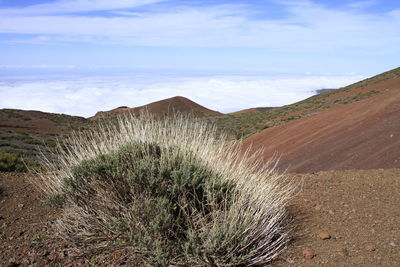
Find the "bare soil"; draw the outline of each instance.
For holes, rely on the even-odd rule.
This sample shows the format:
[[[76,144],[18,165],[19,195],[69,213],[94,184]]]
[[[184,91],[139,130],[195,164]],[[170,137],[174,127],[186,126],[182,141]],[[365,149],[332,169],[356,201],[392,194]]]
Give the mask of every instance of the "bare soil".
[[[380,169],[364,171],[332,171],[307,174],[293,174],[294,179],[303,179],[303,186],[300,192],[290,203],[289,212],[293,219],[293,238],[286,251],[273,262],[273,266],[400,266],[400,176],[400,169]],[[43,202],[43,196],[29,182],[29,178],[35,178],[26,174],[0,173],[0,266],[91,266],[136,266],[134,261],[129,259],[123,251],[117,251],[111,254],[89,254],[54,236],[51,225],[60,213],[59,210],[47,207]],[[312,259],[305,259],[302,252],[308,249],[316,253]],[[322,232],[332,236],[323,241],[319,236]]]
[[[344,92],[340,94],[353,94],[363,92],[380,92],[368,98],[353,103],[337,105],[308,117],[304,117],[273,128],[266,129],[249,137],[244,142],[246,148],[250,146],[254,149],[264,148],[264,157],[267,161],[272,155],[276,154],[282,156],[279,166],[282,170],[305,173],[326,170],[366,169],[389,168],[400,168],[400,79],[385,80],[370,86],[358,88],[348,92]]]
[[[86,253],[65,241],[55,236],[52,229],[52,225],[61,211],[57,209],[49,207],[43,203],[44,197],[30,182],[33,177],[32,175],[13,173],[0,173],[0,267],[29,266],[35,266],[39,267],[46,266],[127,266],[127,258],[122,251],[115,251],[114,253],[107,255],[100,254],[96,255]]]
[[[294,239],[289,245],[287,250],[272,266],[400,266],[400,169],[376,169],[378,170],[350,171],[331,171],[308,174],[298,174],[294,176],[298,179],[304,179],[304,185],[297,197],[291,202],[290,211],[294,218]],[[304,259],[303,250],[311,250],[315,253],[315,257],[311,259]],[[319,235],[324,233],[329,234],[330,238],[323,240]]]

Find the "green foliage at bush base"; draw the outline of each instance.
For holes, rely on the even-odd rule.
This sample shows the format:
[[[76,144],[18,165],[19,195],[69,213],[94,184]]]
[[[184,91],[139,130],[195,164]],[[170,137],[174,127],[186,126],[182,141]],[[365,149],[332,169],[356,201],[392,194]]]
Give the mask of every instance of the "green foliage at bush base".
[[[25,166],[18,155],[14,153],[8,152],[0,152],[0,171],[7,172],[15,172],[13,171],[21,172],[26,171],[26,167]]]
[[[198,236],[192,234],[199,229],[194,229],[194,216],[201,216],[205,218],[211,214],[211,205],[215,211],[216,206],[223,210],[229,203],[229,196],[233,194],[234,186],[233,182],[223,182],[218,175],[205,168],[193,155],[184,155],[177,149],[164,149],[155,144],[132,143],[113,153],[100,155],[90,160],[85,160],[72,168],[72,177],[64,180],[62,188],[59,193],[53,194],[48,197],[48,204],[57,207],[62,206],[65,198],[69,198],[82,207],[95,205],[99,187],[113,195],[118,203],[123,203],[125,212],[109,211],[115,215],[108,225],[108,230],[118,233],[119,241],[130,244],[146,255],[146,260],[150,264],[160,266],[167,266],[171,259],[178,255],[189,254],[195,254],[196,240]]]

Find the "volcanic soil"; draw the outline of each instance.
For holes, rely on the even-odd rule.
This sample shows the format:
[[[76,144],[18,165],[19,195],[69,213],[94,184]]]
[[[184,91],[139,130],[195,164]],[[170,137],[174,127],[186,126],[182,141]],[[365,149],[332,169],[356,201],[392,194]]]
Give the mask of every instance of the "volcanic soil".
[[[280,155],[279,169],[295,172],[308,173],[315,171],[357,169],[400,168],[400,77],[381,81],[375,84],[362,87],[346,92],[340,92],[340,99],[360,94],[374,94],[371,97],[347,104],[338,104],[313,115],[292,121],[282,125],[266,129],[249,137],[244,142],[246,148],[250,146],[254,149],[264,148],[264,157],[267,161],[274,154]]]
[[[31,266],[63,266],[135,266],[135,264],[128,264],[128,262],[135,262],[134,259],[129,260],[123,250],[116,250],[111,254],[105,255],[100,253],[96,254],[88,254],[65,241],[55,236],[52,227],[57,218],[62,213],[59,209],[47,207],[44,202],[44,196],[36,187],[31,184],[34,175],[14,173],[0,173],[0,267]]]
[[[271,266],[400,266],[400,190],[400,169],[380,169],[363,171],[333,171],[308,174],[293,174],[294,179],[303,179],[303,185],[299,193],[290,203],[289,213],[293,220],[293,238],[286,251],[273,262]],[[28,182],[35,176],[15,173],[0,173],[0,266],[131,266],[136,266],[134,260],[128,259],[123,251],[117,251],[109,255],[99,254],[89,254],[58,238],[54,238],[51,226],[61,212],[56,209],[47,207],[43,202],[43,195]],[[306,259],[303,255],[304,250],[315,254],[311,259]],[[318,235],[323,233],[330,235],[329,239],[322,240]]]
[[[295,179],[303,179],[303,186],[301,192],[290,202],[289,212],[293,217],[293,239],[288,246],[287,250],[271,266],[388,266],[392,267],[400,265],[400,169],[377,169],[375,170],[367,170],[327,171],[308,174],[294,174]]]

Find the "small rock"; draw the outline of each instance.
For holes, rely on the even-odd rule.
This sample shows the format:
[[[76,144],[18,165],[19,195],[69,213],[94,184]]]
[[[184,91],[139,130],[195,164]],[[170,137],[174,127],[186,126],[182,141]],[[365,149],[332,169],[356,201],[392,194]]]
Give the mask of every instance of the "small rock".
[[[82,255],[82,253],[80,251],[76,250],[71,250],[67,252],[68,257],[78,257]]]
[[[331,210],[330,210],[327,212],[331,215],[334,215],[334,212]]]
[[[376,249],[376,247],[372,245],[368,245],[365,247],[367,251],[375,251]]]
[[[343,248],[342,251],[342,255],[346,257],[350,256],[348,255],[350,254],[348,249],[347,248]]]
[[[309,260],[313,259],[316,255],[314,250],[310,249],[306,249],[304,250],[303,251],[303,256],[304,258]]]
[[[7,267],[15,267],[20,266],[20,264],[15,258],[11,258],[8,262],[8,263]]]
[[[316,205],[314,208],[315,211],[320,211],[322,208],[322,206],[320,205]]]
[[[330,234],[326,232],[323,232],[319,234],[319,238],[323,240],[326,240],[331,238],[331,235]]]
[[[59,251],[58,258],[62,259],[66,258],[64,257],[66,256],[64,252],[60,252]]]
[[[289,264],[293,264],[295,262],[292,258],[288,257],[287,259],[286,257],[286,262],[291,263]]]
[[[393,241],[388,244],[392,247],[396,247],[396,245]]]
[[[41,256],[44,257],[46,257],[50,255],[50,251],[46,250],[45,250],[41,252]]]
[[[24,204],[18,204],[18,207],[22,209],[24,206]]]
[[[55,252],[51,252],[50,255],[47,256],[47,257],[50,261],[54,261],[57,257],[57,254]]]
[[[24,258],[21,260],[21,264],[24,266],[28,266],[30,264],[30,260],[28,258]]]

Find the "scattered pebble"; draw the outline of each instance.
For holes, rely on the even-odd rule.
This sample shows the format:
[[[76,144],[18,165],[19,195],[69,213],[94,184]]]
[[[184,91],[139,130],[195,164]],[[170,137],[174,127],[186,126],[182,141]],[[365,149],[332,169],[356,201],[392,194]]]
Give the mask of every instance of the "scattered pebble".
[[[313,259],[316,255],[314,250],[310,249],[307,249],[303,250],[303,256],[305,259],[309,259],[309,260]]]
[[[81,253],[77,250],[71,250],[67,252],[68,257],[78,257],[82,255],[82,253]]]
[[[388,244],[392,247],[396,247],[396,245],[393,241]]]
[[[287,262],[291,264],[292,264],[296,261],[293,259],[288,257],[287,259],[286,257],[286,262]]]
[[[27,258],[23,258],[21,261],[21,264],[24,266],[28,266],[30,262],[31,261]]]
[[[15,258],[11,258],[8,263],[7,267],[13,267],[20,266],[20,264]]]
[[[50,261],[54,261],[57,257],[57,253],[55,253],[54,251],[50,253],[47,257]]]
[[[332,238],[331,237],[331,235],[330,234],[326,232],[323,232],[319,234],[320,239],[325,240]]]
[[[371,252],[376,250],[376,247],[373,245],[367,245],[366,248],[367,251],[371,251]]]
[[[18,204],[18,207],[22,209],[24,206],[24,204]]]
[[[347,248],[343,248],[342,251],[342,255],[346,257],[348,257],[350,254],[348,249]]]
[[[322,208],[322,206],[320,205],[316,205],[314,208],[315,211],[320,211]]]

